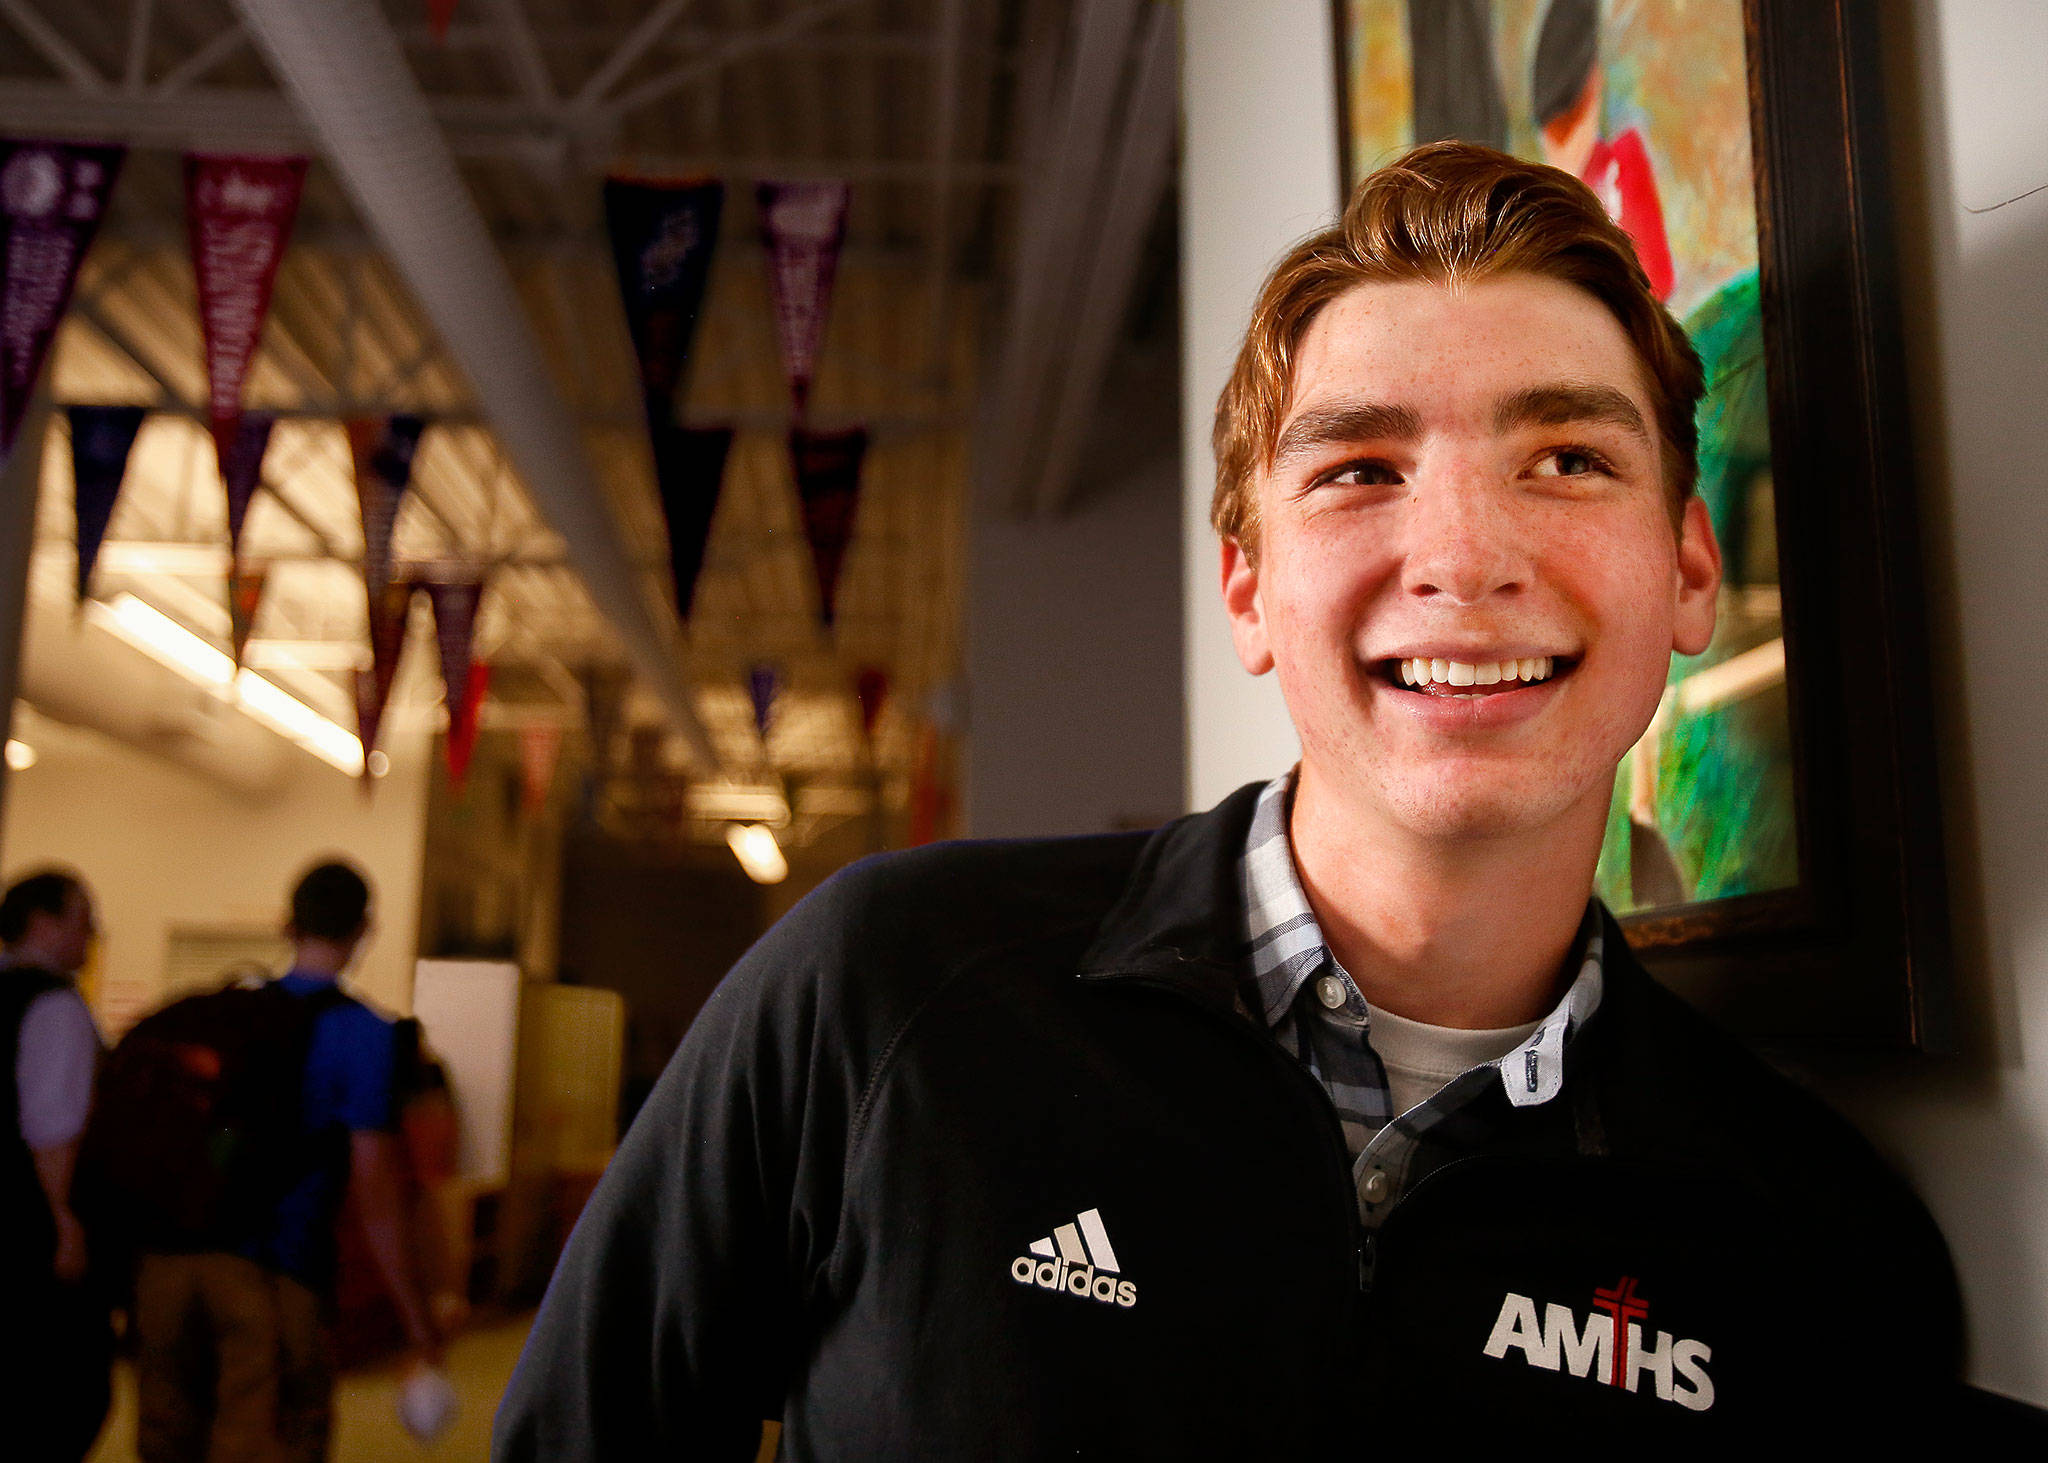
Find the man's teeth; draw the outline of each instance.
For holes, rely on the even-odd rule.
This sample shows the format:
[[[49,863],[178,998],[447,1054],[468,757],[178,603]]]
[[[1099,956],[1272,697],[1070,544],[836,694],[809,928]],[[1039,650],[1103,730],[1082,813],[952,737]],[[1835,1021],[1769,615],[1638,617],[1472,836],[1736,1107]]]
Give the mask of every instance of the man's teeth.
[[[1398,663],[1403,685],[1490,686],[1506,681],[1536,682],[1548,679],[1553,673],[1554,657],[1543,656],[1486,663],[1473,663],[1437,658],[1405,658]]]

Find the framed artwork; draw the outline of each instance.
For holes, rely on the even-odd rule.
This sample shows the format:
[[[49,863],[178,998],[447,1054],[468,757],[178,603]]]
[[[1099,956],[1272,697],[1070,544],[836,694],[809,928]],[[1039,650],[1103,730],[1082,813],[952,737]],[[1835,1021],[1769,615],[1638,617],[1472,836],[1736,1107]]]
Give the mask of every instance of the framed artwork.
[[[1724,553],[1725,575],[1715,641],[1701,657],[1675,657],[1657,718],[1620,767],[1595,888],[1622,919],[1633,947],[1662,979],[1737,1028],[1765,1041],[1949,1048],[1947,921],[1916,516],[1907,445],[1873,12],[1848,0],[1335,0],[1344,186],[1417,141],[1462,137],[1565,168],[1586,181],[1633,240],[1651,284],[1688,331],[1706,367],[1698,482]]]

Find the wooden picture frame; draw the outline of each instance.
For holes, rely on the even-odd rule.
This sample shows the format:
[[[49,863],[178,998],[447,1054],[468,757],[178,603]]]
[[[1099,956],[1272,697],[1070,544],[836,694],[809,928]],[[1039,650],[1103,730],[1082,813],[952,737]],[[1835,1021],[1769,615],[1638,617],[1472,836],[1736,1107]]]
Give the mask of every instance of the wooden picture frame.
[[[1798,849],[1796,886],[1664,908],[1622,919],[1632,947],[1658,977],[1724,1023],[1767,1045],[1953,1050],[1947,895],[1930,699],[1931,685],[1895,278],[1876,13],[1848,0],[1743,0],[1743,17],[1769,434],[1776,526]],[[1335,0],[1344,188],[1352,177],[1347,0]]]

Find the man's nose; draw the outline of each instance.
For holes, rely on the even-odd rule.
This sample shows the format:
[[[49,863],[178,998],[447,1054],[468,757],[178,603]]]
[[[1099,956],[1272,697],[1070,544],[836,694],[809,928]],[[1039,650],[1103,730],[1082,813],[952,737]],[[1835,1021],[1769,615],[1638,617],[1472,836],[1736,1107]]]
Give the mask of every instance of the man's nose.
[[[1460,605],[1476,605],[1495,597],[1516,594],[1527,586],[1530,568],[1517,524],[1498,496],[1481,486],[1460,482],[1424,490],[1411,500],[1403,572],[1404,590],[1421,598],[1438,598]]]

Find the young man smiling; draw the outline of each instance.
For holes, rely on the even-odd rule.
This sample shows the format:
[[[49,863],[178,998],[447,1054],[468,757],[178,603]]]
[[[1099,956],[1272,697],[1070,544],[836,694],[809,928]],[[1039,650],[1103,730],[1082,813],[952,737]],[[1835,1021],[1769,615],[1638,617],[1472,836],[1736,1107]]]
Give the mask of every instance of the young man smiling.
[[[1339,225],[1294,249],[1267,284],[1216,420],[1223,599],[1247,670],[1277,673],[1303,748],[1296,770],[1149,836],[946,847],[868,861],[825,886],[748,954],[705,1008],[578,1225],[498,1420],[499,1458],[748,1457],[762,1418],[781,1418],[786,1457],[1302,1457],[1597,1437],[1682,1449],[1750,1440],[1902,1434],[1946,1406],[1957,1363],[1954,1284],[1932,1223],[1846,1125],[1650,983],[1589,891],[1617,763],[1654,714],[1672,651],[1702,651],[1712,634],[1719,555],[1691,485],[1699,364],[1596,198],[1567,174],[1466,145],[1423,147],[1359,185]]]

